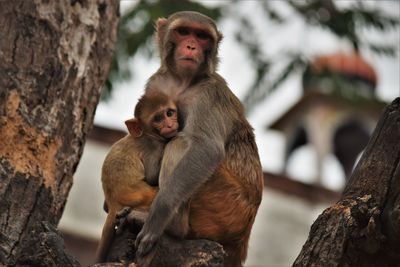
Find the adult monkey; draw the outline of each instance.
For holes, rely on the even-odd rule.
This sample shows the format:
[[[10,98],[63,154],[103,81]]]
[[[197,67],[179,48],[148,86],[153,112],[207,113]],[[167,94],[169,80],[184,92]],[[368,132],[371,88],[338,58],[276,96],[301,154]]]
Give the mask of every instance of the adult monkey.
[[[156,22],[157,38],[161,59],[161,67],[148,81],[165,85],[160,89],[175,100],[182,116],[183,130],[165,148],[160,175],[160,189],[153,202],[147,219],[136,241],[137,253],[138,257],[144,257],[154,246],[181,207],[190,200],[190,227],[189,238],[204,238],[214,240],[222,244],[226,252],[225,266],[240,266],[246,257],[249,235],[261,200],[263,185],[263,177],[253,130],[244,116],[244,109],[237,97],[231,92],[223,78],[216,73],[218,45],[222,37],[212,19],[199,13],[186,11],[173,14],[168,19],[162,18]],[[146,92],[151,92],[151,86]]]

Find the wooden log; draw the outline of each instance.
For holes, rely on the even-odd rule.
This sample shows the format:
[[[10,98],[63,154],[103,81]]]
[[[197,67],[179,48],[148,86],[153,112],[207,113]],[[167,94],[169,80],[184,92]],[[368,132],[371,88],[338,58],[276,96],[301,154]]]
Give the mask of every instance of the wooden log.
[[[216,242],[213,241],[200,239],[196,240],[178,240],[168,236],[167,234],[164,234],[158,244],[151,258],[151,262],[149,266],[156,267],[162,266],[167,267],[185,266],[186,267],[223,267],[224,259],[224,251],[222,246]],[[135,266],[135,249],[134,245],[136,236],[141,229],[138,225],[132,224],[129,228],[127,227],[118,235],[114,239],[107,257],[109,262],[110,263],[96,264],[91,267],[111,267],[122,262],[124,264],[132,264],[129,266]]]

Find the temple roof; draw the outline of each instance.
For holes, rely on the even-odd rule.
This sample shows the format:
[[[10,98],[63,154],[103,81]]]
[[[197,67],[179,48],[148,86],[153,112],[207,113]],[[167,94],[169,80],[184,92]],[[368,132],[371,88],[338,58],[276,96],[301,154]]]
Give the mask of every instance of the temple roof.
[[[317,73],[321,72],[327,69],[331,71],[353,76],[361,78],[366,80],[373,84],[374,88],[377,83],[377,76],[376,72],[373,67],[362,58],[360,54],[356,53],[351,54],[339,53],[335,53],[335,54],[319,56],[314,59],[311,64],[311,68],[312,72]]]

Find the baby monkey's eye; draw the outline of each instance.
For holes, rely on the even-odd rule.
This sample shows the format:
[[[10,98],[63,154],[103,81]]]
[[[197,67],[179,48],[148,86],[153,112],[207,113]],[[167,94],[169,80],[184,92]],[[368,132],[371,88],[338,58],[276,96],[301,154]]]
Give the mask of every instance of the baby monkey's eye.
[[[171,117],[177,112],[173,109],[168,109],[166,113],[167,117]]]
[[[158,123],[162,121],[163,117],[162,115],[157,115],[153,118],[153,122]]]

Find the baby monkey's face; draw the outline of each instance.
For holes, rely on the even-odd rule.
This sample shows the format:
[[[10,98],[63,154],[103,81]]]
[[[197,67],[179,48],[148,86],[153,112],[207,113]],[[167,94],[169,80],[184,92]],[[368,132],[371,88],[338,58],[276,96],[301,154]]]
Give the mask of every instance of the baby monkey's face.
[[[179,125],[178,122],[178,117],[176,105],[171,102],[168,105],[160,107],[154,114],[152,117],[151,124],[152,127],[157,130],[158,134],[164,137],[165,138],[169,139],[175,136],[178,132]]]

